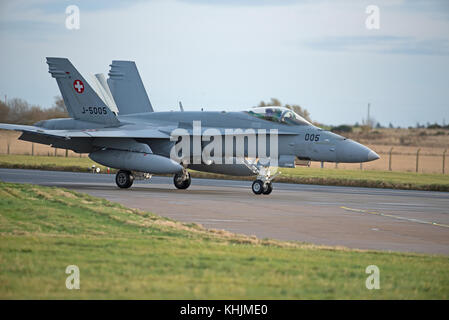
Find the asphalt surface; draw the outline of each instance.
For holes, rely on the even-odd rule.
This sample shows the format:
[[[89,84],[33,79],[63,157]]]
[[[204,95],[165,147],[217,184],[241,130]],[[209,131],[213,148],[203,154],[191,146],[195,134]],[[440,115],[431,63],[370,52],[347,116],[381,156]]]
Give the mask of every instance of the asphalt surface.
[[[353,248],[441,254],[449,255],[449,193],[383,189],[287,184],[273,182],[274,189],[271,195],[254,195],[251,190],[251,181],[203,179],[192,179],[192,184],[188,190],[176,190],[170,177],[154,177],[149,181],[136,181],[130,189],[122,190],[115,185],[115,175],[11,169],[0,169],[0,180],[7,182],[28,183],[69,188],[120,203],[126,206],[145,210],[181,221],[199,223],[207,227],[266,238],[301,241],[323,245],[342,246]]]

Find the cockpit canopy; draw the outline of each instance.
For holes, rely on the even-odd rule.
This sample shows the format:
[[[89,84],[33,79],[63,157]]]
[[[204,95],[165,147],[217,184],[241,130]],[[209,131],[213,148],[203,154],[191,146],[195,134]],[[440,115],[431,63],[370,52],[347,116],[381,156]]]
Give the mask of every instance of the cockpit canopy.
[[[246,110],[245,112],[251,115],[264,120],[290,125],[312,125],[312,124],[299,115],[293,111],[287,108],[283,107],[271,106],[266,107],[257,107]]]

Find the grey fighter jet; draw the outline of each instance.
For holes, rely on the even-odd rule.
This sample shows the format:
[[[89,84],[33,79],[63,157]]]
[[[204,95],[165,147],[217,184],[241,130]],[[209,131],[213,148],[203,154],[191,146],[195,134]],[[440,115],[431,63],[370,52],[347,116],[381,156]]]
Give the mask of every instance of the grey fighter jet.
[[[129,188],[138,174],[173,174],[175,188],[186,189],[190,186],[191,180],[188,169],[232,175],[256,176],[251,189],[256,194],[268,194],[272,192],[273,169],[280,167],[295,167],[295,159],[344,163],[359,163],[375,160],[380,157],[372,150],[356,142],[315,126],[291,110],[277,106],[254,108],[238,112],[175,111],[165,112],[154,112],[134,63],[127,61],[113,61],[108,80],[99,74],[89,85],[67,58],[47,58],[50,73],[56,80],[71,118],[44,120],[31,126],[23,125],[0,124],[0,129],[22,131],[21,140],[50,145],[56,148],[70,149],[78,153],[88,153],[92,160],[103,165],[117,169],[116,182],[119,188]]]

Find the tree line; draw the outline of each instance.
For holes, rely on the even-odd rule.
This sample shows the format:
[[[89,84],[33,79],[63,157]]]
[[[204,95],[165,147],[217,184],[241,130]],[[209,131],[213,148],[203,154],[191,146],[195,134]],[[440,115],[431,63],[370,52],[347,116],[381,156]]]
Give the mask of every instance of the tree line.
[[[17,98],[11,99],[5,102],[1,101],[0,104],[0,123],[23,124],[30,125],[28,124],[33,124],[39,121],[56,118],[65,118],[69,117],[63,100],[60,96],[56,96],[52,107],[45,109],[38,105],[32,105],[23,99]]]

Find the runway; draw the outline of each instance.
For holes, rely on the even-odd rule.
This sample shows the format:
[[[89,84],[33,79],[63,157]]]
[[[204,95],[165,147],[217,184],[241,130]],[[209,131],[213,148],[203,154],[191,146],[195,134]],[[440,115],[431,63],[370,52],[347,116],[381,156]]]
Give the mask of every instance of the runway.
[[[136,181],[130,189],[122,190],[115,185],[115,175],[11,169],[0,168],[0,180],[7,182],[27,183],[68,188],[120,203],[126,206],[146,210],[162,216],[185,222],[195,222],[207,227],[266,238],[300,241],[323,245],[342,246],[353,248],[441,254],[449,255],[449,193],[383,189],[287,184],[273,182],[274,189],[271,195],[254,195],[251,190],[251,181],[245,181],[202,179],[192,179],[192,184],[188,190],[176,190],[170,177],[154,177],[149,181]]]

